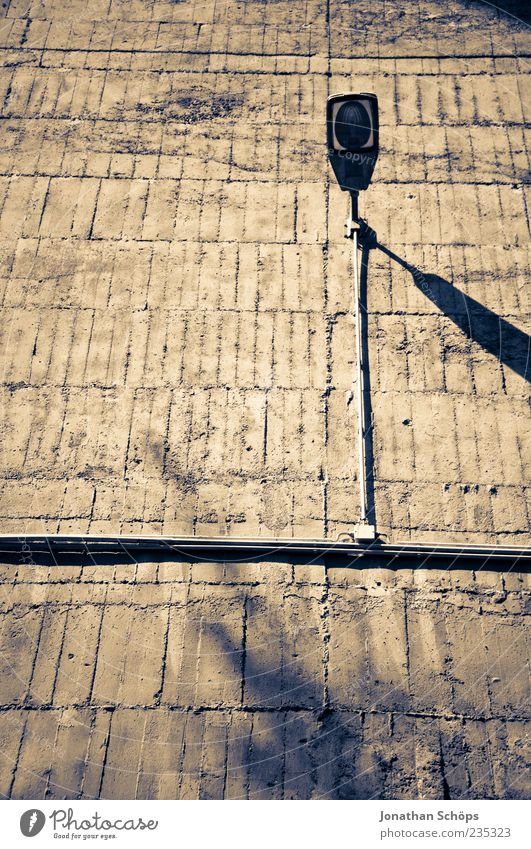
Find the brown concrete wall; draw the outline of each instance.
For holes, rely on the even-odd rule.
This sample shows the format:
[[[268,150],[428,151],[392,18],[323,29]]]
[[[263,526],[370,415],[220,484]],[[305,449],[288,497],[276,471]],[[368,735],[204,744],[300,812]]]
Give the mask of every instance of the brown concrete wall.
[[[377,560],[361,570],[319,561],[306,565],[279,558],[267,562],[231,564],[188,563],[176,558],[157,563],[63,567],[11,566],[2,570],[0,702],[0,794],[17,798],[408,798],[521,798],[526,796],[526,723],[529,696],[523,606],[528,596],[526,576],[485,571],[378,568]]]
[[[358,516],[351,249],[341,235],[347,200],[330,178],[323,137],[326,94],[345,88],[378,93],[383,144],[372,187],[362,199],[362,212],[397,259],[373,250],[368,266],[374,517],[383,538],[526,544],[528,537],[529,427],[525,282],[528,265],[528,156],[524,101],[529,35],[524,25],[481,3],[286,2],[80,2],[11,0],[0,9],[0,532],[163,533],[328,537],[350,531]],[[527,578],[514,563],[501,572],[457,562],[452,569],[349,570],[287,561],[222,566],[173,562],[130,564],[6,564],[2,573],[0,715],[3,796],[206,797],[522,797],[526,689],[523,611]]]
[[[304,2],[190,3],[21,3],[3,5],[0,176],[2,427],[0,526],[3,531],[145,532],[334,537],[351,528],[357,511],[355,406],[351,399],[354,347],[351,296],[350,245],[342,238],[347,199],[330,178],[324,141],[324,106],[327,93],[343,89],[372,90],[379,94],[383,145],[372,189],[363,197],[362,209],[382,242],[423,274],[428,286],[422,291],[409,273],[378,251],[370,257],[368,296],[375,452],[374,481],[377,524],[387,537],[519,542],[529,526],[524,486],[529,481],[524,288],[528,229],[525,185],[528,157],[523,125],[525,60],[530,38],[524,26],[480,4]]]

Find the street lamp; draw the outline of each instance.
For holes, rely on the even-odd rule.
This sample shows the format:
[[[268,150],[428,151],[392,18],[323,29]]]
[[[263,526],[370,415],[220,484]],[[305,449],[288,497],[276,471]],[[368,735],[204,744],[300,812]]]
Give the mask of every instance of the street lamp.
[[[363,244],[367,246],[371,240],[375,241],[376,236],[365,223],[360,221],[358,211],[358,193],[369,186],[377,159],[379,143],[378,104],[376,95],[369,93],[332,95],[328,98],[326,115],[328,156],[337,180],[342,190],[351,192],[351,213],[346,225],[346,236],[353,239],[354,301],[353,317],[356,329],[356,379],[353,386],[358,408],[358,445],[360,500],[360,519],[353,530],[356,540],[364,542],[375,541],[377,528],[369,521],[368,510],[365,445],[371,426],[366,427],[364,369],[369,367],[363,361],[362,326],[362,307],[360,296],[357,253],[359,237],[363,238]]]
[[[351,192],[353,207],[352,219],[357,220],[357,197],[359,191],[367,189],[370,183],[378,155],[379,143],[378,102],[375,94],[367,93],[353,94],[355,93],[331,95],[327,101],[327,134],[328,156],[338,182],[342,190]]]

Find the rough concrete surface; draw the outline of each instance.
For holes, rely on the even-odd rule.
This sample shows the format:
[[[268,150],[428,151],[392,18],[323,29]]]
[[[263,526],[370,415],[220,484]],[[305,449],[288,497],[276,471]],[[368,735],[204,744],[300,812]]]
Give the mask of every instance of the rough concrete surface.
[[[0,531],[327,537],[350,531],[358,515],[351,246],[342,236],[348,201],[332,179],[326,160],[324,108],[327,95],[340,90],[375,91],[380,103],[381,149],[373,183],[360,208],[386,249],[371,251],[366,266],[372,430],[371,508],[383,540],[529,543],[528,304],[528,158],[524,91],[531,41],[526,25],[481,2],[292,2],[11,0],[0,5]],[[1,793],[7,797],[204,798],[509,798],[525,796],[524,735],[528,698],[524,620],[527,575],[513,562],[503,571],[456,562],[452,568],[343,569],[326,560],[305,565],[292,559],[223,565],[168,559],[134,565],[125,555],[121,563],[7,564],[2,568]]]
[[[377,561],[357,570],[315,560],[309,565],[278,558],[266,562],[234,564],[186,562],[177,558],[159,563],[58,566],[12,565],[3,569],[1,702],[0,793],[13,798],[433,798],[518,798],[526,795],[526,720],[529,694],[523,609],[527,594],[522,576],[509,573],[378,568]]]

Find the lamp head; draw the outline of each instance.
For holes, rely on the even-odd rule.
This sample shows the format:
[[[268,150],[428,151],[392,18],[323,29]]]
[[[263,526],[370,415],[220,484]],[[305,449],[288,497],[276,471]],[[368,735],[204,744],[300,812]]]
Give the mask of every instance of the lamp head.
[[[331,95],[327,101],[327,135],[328,155],[337,180],[342,190],[351,191],[365,190],[370,183],[378,154],[379,136],[378,113],[378,104],[376,95],[370,93],[350,94]]]

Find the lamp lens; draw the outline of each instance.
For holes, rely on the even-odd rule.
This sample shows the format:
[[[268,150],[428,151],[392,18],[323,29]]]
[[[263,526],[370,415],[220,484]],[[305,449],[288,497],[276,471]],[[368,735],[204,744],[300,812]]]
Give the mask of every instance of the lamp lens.
[[[366,107],[358,101],[347,101],[339,109],[337,113],[334,126],[335,134],[337,140],[342,147],[348,150],[354,150],[363,148],[369,141],[372,129],[371,118]]]

